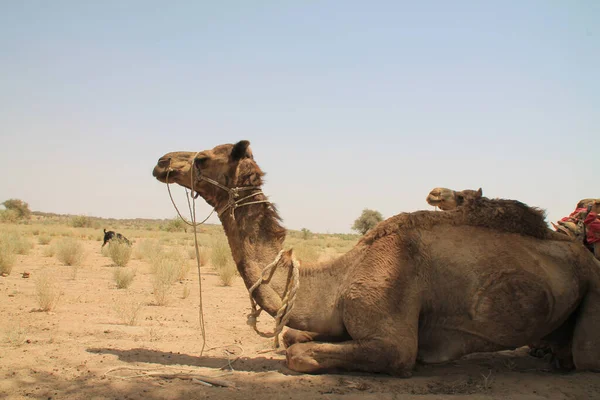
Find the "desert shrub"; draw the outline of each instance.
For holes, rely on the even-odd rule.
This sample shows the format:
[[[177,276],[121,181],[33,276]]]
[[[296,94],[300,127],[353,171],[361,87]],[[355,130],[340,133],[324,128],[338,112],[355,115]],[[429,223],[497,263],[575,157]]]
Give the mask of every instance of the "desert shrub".
[[[85,256],[83,245],[75,239],[71,238],[66,238],[56,243],[55,251],[56,249],[56,256],[63,264],[68,266],[79,265],[82,263]]]
[[[133,256],[137,259],[145,260],[150,262],[158,256],[162,251],[162,246],[157,239],[144,239],[134,246]]]
[[[218,266],[225,265],[231,258],[231,251],[227,242],[225,238],[220,237],[213,239],[211,249],[211,263],[213,267],[217,268]]]
[[[41,311],[50,311],[55,308],[61,296],[61,291],[56,281],[48,271],[42,271],[37,277],[35,284],[36,297]]]
[[[211,254],[210,249],[206,247],[199,247],[199,258],[200,264],[201,266],[205,266],[208,262],[210,258]]]
[[[16,219],[20,220],[25,219],[27,220],[31,218],[31,211],[29,207],[28,203],[18,199],[10,199],[3,202],[2,204],[6,209],[7,211],[11,212],[16,215]]]
[[[168,302],[168,298],[172,288],[172,284],[177,280],[181,273],[181,265],[183,261],[180,254],[174,251],[168,252],[160,252],[151,262],[151,270],[153,274],[153,292],[157,305],[166,305]]]
[[[306,240],[310,238],[312,236],[312,232],[308,229],[306,228],[302,228],[301,233],[302,235],[302,239]]]
[[[188,256],[190,260],[195,260],[196,258],[196,251],[195,247],[187,247],[186,250]]]
[[[17,211],[11,210],[0,210],[0,222],[9,223],[15,223],[19,220]]]
[[[75,227],[76,228],[90,228],[94,226],[93,221],[90,217],[82,215],[77,215],[79,216],[72,216],[70,222],[71,226]]]
[[[161,226],[161,230],[163,230],[169,232],[181,232],[179,231],[187,232],[187,224],[182,220],[178,217],[174,217],[174,218],[168,221],[165,225]]]
[[[41,245],[46,245],[50,243],[52,239],[53,238],[49,235],[45,234],[42,234],[38,236],[38,243]]]
[[[222,284],[225,286],[230,286],[237,273],[237,270],[234,262],[231,256],[231,252],[226,240],[222,238],[214,239],[213,241],[211,253],[211,264],[218,274]]]
[[[123,241],[116,239],[112,239],[108,245],[103,248],[108,247],[108,253],[113,262],[118,266],[122,267],[126,266],[130,259],[132,253],[132,249],[130,245]]]
[[[118,289],[125,289],[129,287],[133,281],[136,274],[136,270],[131,268],[126,268],[121,266],[116,268],[115,267],[113,274],[113,278],[115,282]]]
[[[131,296],[125,296],[124,298],[120,299],[115,302],[114,308],[118,316],[122,323],[132,326],[136,324],[141,310],[144,305],[140,302],[134,301]]]
[[[42,248],[42,256],[45,257],[52,257],[55,255],[56,251],[56,249],[54,245],[50,245],[48,246],[44,246],[46,247]]]
[[[235,277],[238,273],[237,269],[233,261],[234,260],[228,260],[227,263],[216,268],[218,274],[221,282],[225,286],[231,286]]]
[[[15,253],[23,255],[27,255],[34,246],[33,242],[32,242],[28,239],[22,236],[16,236],[15,240],[14,241],[14,246]]]
[[[5,274],[10,274],[15,263],[16,259],[14,251],[12,247],[9,243],[5,241],[0,238],[0,273]]]

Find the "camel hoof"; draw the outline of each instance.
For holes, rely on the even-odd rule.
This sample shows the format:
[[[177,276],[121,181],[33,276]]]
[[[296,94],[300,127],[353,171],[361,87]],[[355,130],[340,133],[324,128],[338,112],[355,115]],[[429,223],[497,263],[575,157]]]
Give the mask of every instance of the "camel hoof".
[[[297,372],[308,373],[315,373],[319,371],[320,367],[317,361],[313,358],[308,355],[297,346],[292,344],[287,350],[286,356],[287,366],[290,369]]]

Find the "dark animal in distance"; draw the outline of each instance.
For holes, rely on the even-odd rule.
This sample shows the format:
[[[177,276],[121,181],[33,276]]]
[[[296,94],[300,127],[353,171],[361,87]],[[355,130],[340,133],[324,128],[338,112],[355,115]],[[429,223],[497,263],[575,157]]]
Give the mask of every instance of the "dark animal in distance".
[[[110,241],[114,239],[125,243],[131,247],[131,243],[126,237],[119,233],[117,233],[113,231],[106,231],[106,229],[104,229],[104,242],[102,246],[102,248]]]

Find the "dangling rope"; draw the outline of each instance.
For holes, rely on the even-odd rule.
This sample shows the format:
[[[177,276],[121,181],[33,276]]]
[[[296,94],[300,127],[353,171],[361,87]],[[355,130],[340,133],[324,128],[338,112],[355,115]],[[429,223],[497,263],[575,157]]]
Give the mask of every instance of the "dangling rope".
[[[186,224],[190,225],[193,229],[198,275],[199,299],[199,320],[202,336],[202,347],[199,355],[202,356],[206,345],[206,338],[204,317],[202,295],[202,281],[198,240],[196,227],[205,223],[215,210],[214,208],[208,216],[201,223],[196,223],[195,200],[197,196],[194,196],[193,192],[194,184],[194,162],[198,153],[197,152],[192,160],[192,164],[190,168],[190,178],[191,180],[190,187],[192,191],[189,195],[192,197],[192,201],[191,205],[186,189],[186,197],[188,204],[189,212],[190,210],[191,223],[188,223],[179,211],[173,199],[169,186],[169,182],[168,179],[170,170],[171,172],[170,166],[167,171],[166,180],[167,189],[173,205],[179,216]]]
[[[299,285],[299,275],[298,262],[292,254],[291,259],[291,272],[282,296],[282,306],[278,309],[275,319],[276,326],[273,333],[264,333],[259,331],[256,325],[258,317],[262,311],[258,306],[253,297],[253,292],[262,284],[268,283],[273,276],[284,251],[282,249],[273,262],[263,269],[261,277],[249,290],[251,306],[251,312],[248,316],[248,323],[254,328],[255,332],[264,337],[274,337],[274,346],[279,348],[279,336],[291,316],[291,312],[294,306]],[[185,223],[193,227],[199,282],[200,299],[199,304],[199,316],[203,340],[203,345],[200,355],[202,355],[206,344],[202,298],[201,271],[199,257],[199,248],[196,227],[206,222],[216,209],[211,210],[211,214],[201,222],[196,224],[195,201],[199,194],[194,194],[194,162],[199,152],[193,156],[190,168],[190,186],[192,201],[191,205],[186,189],[186,197],[192,221],[188,223],[179,211],[173,199],[169,186],[168,177],[171,170],[169,165],[165,179],[171,201],[179,216]],[[229,199],[226,205],[218,214],[220,215],[230,208],[232,218],[235,222],[235,210],[239,207],[254,204],[269,203],[269,200],[260,200],[243,203],[240,202],[263,193],[260,187],[249,186],[229,188],[207,177],[201,175],[197,178],[206,181],[226,191],[229,195]],[[254,193],[239,199],[240,190],[259,190]]]

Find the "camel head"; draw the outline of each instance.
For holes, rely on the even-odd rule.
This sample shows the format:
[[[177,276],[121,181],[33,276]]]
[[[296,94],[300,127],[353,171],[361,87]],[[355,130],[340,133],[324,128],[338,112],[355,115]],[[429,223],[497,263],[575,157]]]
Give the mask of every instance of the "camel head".
[[[473,190],[456,191],[446,188],[442,188],[438,187],[433,189],[426,198],[427,203],[433,206],[436,206],[445,211],[452,210],[469,202],[478,199],[482,197],[482,190],[480,187],[477,191]]]
[[[225,188],[230,188],[248,186],[258,187],[262,185],[262,178],[264,174],[254,161],[248,141],[244,140],[234,144],[225,144],[217,146],[212,149],[196,152],[175,152],[167,153],[159,159],[153,171],[153,176],[162,183],[175,183],[193,190],[214,207],[227,200],[228,194]],[[192,173],[194,182],[192,183]]]

